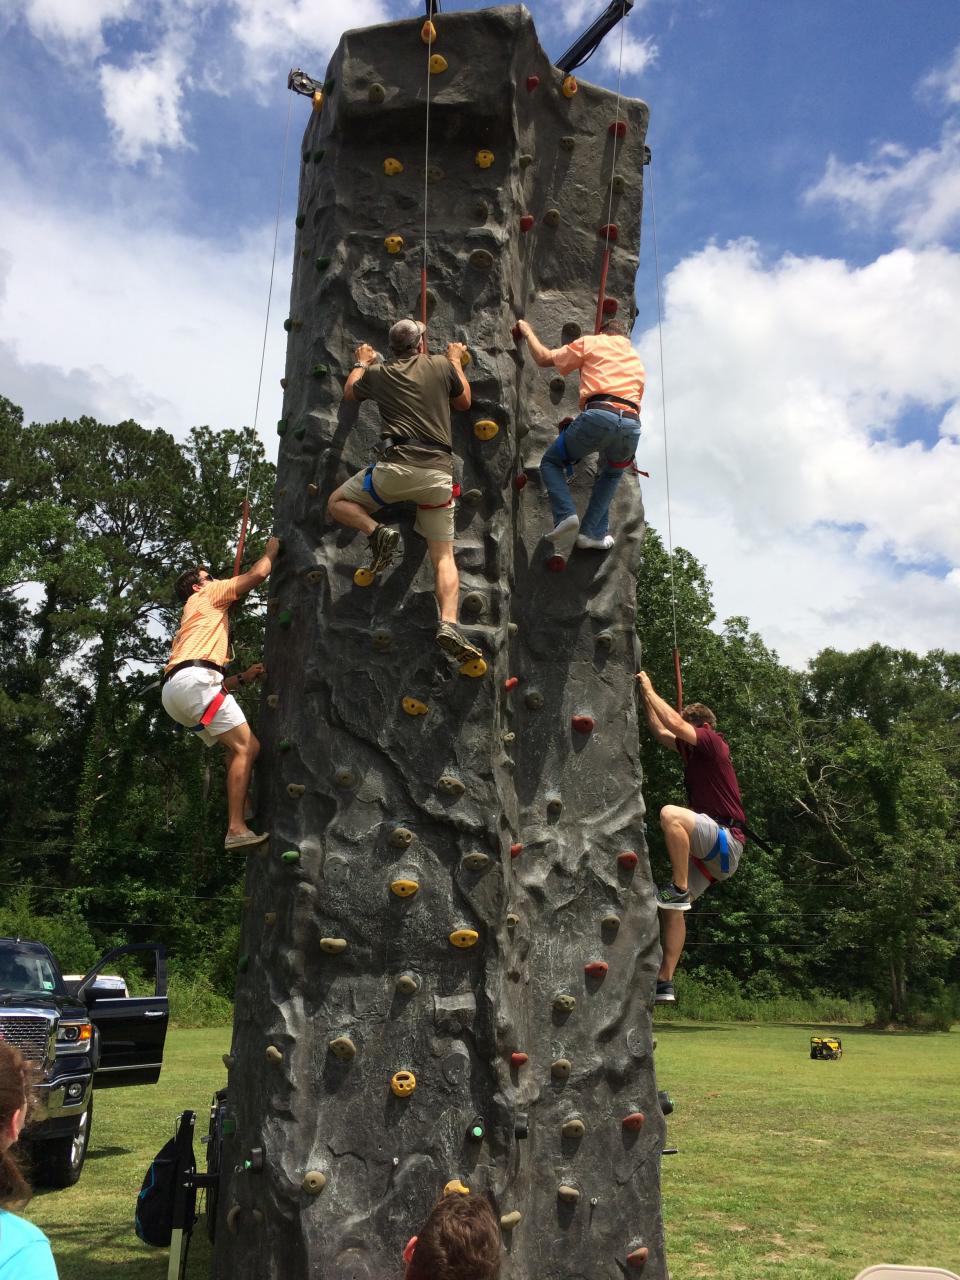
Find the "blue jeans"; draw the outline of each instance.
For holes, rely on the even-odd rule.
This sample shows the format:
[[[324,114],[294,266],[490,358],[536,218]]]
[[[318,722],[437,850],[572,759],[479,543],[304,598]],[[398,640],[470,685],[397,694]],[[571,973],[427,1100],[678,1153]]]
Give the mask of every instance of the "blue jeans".
[[[621,417],[618,413],[602,409],[586,408],[559,436],[541,458],[540,473],[549,496],[555,524],[575,513],[576,509],[570,494],[564,472],[566,464],[576,462],[593,452],[598,454],[598,469],[589,502],[580,525],[580,532],[589,538],[602,539],[608,532],[609,509],[627,462],[633,462],[641,434],[639,419],[632,417]]]

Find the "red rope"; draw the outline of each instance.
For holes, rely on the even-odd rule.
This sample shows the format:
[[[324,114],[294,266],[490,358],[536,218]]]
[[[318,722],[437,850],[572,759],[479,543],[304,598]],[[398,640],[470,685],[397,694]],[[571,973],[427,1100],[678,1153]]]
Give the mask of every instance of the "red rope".
[[[603,310],[606,297],[606,288],[611,252],[609,242],[604,252],[599,290],[596,316],[595,333],[599,334],[603,320]]]
[[[674,670],[677,694],[677,711],[681,713],[683,705],[683,690],[680,660],[680,653],[678,648],[674,647],[673,652]]]

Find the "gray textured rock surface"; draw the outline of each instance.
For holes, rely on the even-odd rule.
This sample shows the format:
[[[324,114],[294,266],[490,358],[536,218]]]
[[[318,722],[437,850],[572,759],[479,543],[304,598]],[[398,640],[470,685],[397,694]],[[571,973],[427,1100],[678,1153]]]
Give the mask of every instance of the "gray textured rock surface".
[[[593,327],[614,148],[615,96],[585,84],[569,99],[520,6],[438,16],[436,46],[449,68],[432,79],[429,248],[432,349],[455,337],[469,344],[473,410],[455,416],[454,441],[465,471],[457,521],[464,618],[490,666],[483,679],[465,677],[433,647],[436,612],[429,564],[408,512],[393,515],[403,532],[403,557],[374,589],[356,588],[351,575],[366,558],[366,540],[325,524],[324,503],[333,486],[371,459],[379,431],[376,409],[342,404],[340,387],[358,340],[385,350],[388,324],[418,310],[422,240],[426,49],[418,20],[346,34],[333,60],[323,109],[305,131],[276,518],[286,547],[273,578],[259,784],[269,852],[251,857],[228,1091],[237,1133],[227,1139],[227,1170],[262,1147],[264,1171],[228,1174],[221,1200],[215,1271],[220,1280],[399,1275],[401,1249],[449,1179],[493,1196],[503,1219],[506,1277],[622,1277],[649,1253],[644,1275],[665,1276],[658,1179],[663,1130],[653,1069],[650,1009],[659,942],[644,840],[636,713],[633,579],[644,525],[636,476],[626,475],[614,506],[615,553],[575,553],[563,575],[545,571],[549,507],[536,477],[517,487],[576,404],[576,379],[554,380],[519,355],[509,335],[522,314],[551,346]],[[645,106],[623,101],[613,220],[619,227],[607,291],[629,311],[638,257]],[[417,1089],[403,1098],[390,1089],[395,1072],[414,1073]],[[572,483],[581,511],[594,469],[584,464]],[[486,442],[471,431],[480,418],[500,425]],[[479,934],[474,946],[452,945],[462,929]],[[406,714],[404,697],[425,703],[427,714]],[[403,236],[403,253],[388,254],[384,238]],[[577,731],[573,716],[592,717],[593,732]],[[484,148],[495,156],[488,169],[474,163]],[[384,173],[386,158],[401,160],[402,173]]]

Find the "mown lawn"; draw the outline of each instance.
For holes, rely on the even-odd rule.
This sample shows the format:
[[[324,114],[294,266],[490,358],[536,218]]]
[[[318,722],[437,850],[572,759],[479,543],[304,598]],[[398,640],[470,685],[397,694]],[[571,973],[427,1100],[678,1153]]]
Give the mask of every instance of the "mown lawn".
[[[671,1271],[676,1280],[707,1276],[725,1280],[851,1280],[871,1262],[932,1263],[960,1272],[960,1034],[889,1035],[839,1027],[845,1054],[840,1062],[812,1062],[808,1055],[809,1027],[673,1024],[658,1026],[657,1076],[677,1102],[667,1138],[681,1153],[663,1161],[663,1198]],[[161,1280],[167,1256],[138,1242],[131,1227],[135,1196],[148,1161],[172,1132],[174,1116],[187,1106],[198,1112],[196,1151],[202,1165],[207,1104],[226,1076],[219,1059],[229,1042],[229,1029],[171,1031],[161,1083],[154,1088],[99,1092],[87,1166],[77,1188],[36,1196],[27,1212],[52,1238],[62,1280]],[[195,1233],[189,1273],[191,1280],[207,1277],[209,1256],[202,1224]]]

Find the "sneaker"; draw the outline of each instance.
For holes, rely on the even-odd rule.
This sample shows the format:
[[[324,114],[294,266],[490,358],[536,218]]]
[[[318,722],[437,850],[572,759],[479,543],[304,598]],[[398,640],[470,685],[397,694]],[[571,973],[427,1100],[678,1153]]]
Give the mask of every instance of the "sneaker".
[[[482,657],[482,651],[470,643],[452,623],[442,622],[437,631],[435,639],[438,646],[446,653],[460,663]]]
[[[269,840],[269,833],[258,834],[251,831],[235,835],[227,834],[224,840],[224,850],[232,850],[255,847]]]
[[[659,979],[656,981],[655,1002],[657,1004],[676,1003],[676,997],[673,982]]]
[[[378,524],[373,533],[369,535],[368,540],[370,545],[372,558],[368,567],[369,571],[375,574],[380,572],[387,568],[390,564],[400,540],[399,530]]]
[[[552,540],[562,540],[568,536],[572,536],[579,528],[579,517],[574,513],[559,522],[548,536]]]
[[[587,549],[605,551],[612,549],[615,540],[613,536],[608,534],[601,539],[592,538],[581,533],[576,540],[576,546],[581,549]]]
[[[692,901],[689,891],[679,891],[672,882],[656,893],[656,901],[658,908],[663,909],[685,911],[690,910]]]

